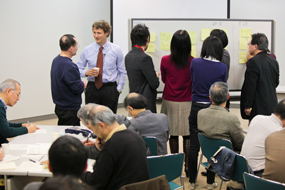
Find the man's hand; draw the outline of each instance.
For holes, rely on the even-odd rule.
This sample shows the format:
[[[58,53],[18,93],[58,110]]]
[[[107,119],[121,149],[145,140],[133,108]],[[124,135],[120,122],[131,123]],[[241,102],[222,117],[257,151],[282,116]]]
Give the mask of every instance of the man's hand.
[[[244,111],[246,115],[250,116],[252,108],[245,108]]]
[[[88,139],[89,140],[84,140],[82,143],[86,146],[94,147],[95,146],[95,142]]]
[[[21,127],[26,127],[28,129],[28,133],[34,133],[37,129],[41,129],[34,124],[30,123],[31,124],[26,123],[21,125],[23,126]]]
[[[83,80],[82,81],[84,85],[84,89],[86,89],[87,85],[87,82]]]
[[[156,72],[157,78],[159,78],[159,74],[160,73]]]
[[[85,75],[86,73],[86,76],[92,76],[97,77],[99,74],[99,70],[95,68],[91,68],[90,70],[86,71]]]
[[[105,141],[98,137],[97,136],[95,143],[95,147],[96,145],[97,149],[101,151],[104,145]]]

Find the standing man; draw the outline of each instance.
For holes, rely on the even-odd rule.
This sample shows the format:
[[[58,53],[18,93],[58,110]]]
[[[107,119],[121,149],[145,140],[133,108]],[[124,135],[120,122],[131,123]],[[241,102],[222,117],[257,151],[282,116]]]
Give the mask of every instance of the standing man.
[[[119,95],[122,91],[125,81],[126,77],[126,73],[124,61],[124,57],[122,51],[120,47],[108,41],[107,38],[111,32],[111,27],[107,21],[101,20],[96,22],[92,25],[93,35],[96,42],[91,44],[84,48],[79,60],[78,65],[81,77],[87,77],[88,81],[87,87],[85,93],[85,104],[94,103],[107,106],[115,113],[117,112],[117,108]],[[88,63],[88,69],[86,72],[85,68]]]
[[[80,108],[82,101],[81,94],[83,93],[86,83],[81,80],[79,70],[76,64],[72,62],[71,58],[75,55],[78,49],[79,44],[74,36],[70,34],[66,34],[61,37],[59,41],[61,52],[58,56],[53,59],[51,70],[51,86],[53,102],[55,103],[55,112],[58,118],[58,125],[67,125],[80,126],[80,121],[77,116],[77,112]]]
[[[125,61],[129,82],[130,92],[135,92],[141,94],[147,98],[148,104],[146,108],[150,110],[154,113],[156,113],[156,105],[157,89],[159,85],[159,74],[154,69],[152,58],[144,52],[148,47],[150,39],[150,34],[147,26],[139,24],[133,28],[131,34],[131,38],[133,49],[125,56]]]
[[[252,120],[253,117],[259,114],[264,115],[269,115],[274,112],[277,102],[276,88],[279,83],[279,67],[278,62],[267,54],[268,46],[268,40],[266,36],[262,33],[257,33],[252,35],[252,38],[248,44],[249,46],[249,51],[250,55],[255,56],[248,60],[247,64],[247,68],[245,74],[245,79],[242,87],[241,94],[241,100],[240,109],[242,118]]]
[[[20,83],[12,79],[8,79],[6,80],[0,84],[0,145],[3,143],[8,143],[8,140],[5,138],[9,138],[28,133],[32,133],[36,131],[36,129],[40,129],[35,125],[30,123],[21,124],[23,123],[9,123],[7,120],[6,116],[7,106],[11,107],[15,105],[19,99],[21,94],[21,90]]]
[[[95,189],[113,190],[118,189],[124,185],[142,181],[149,179],[149,173],[146,156],[145,145],[143,139],[136,133],[130,130],[127,130],[125,124],[119,125],[113,112],[109,108],[100,105],[95,107],[87,113],[88,123],[87,127],[97,136],[95,144],[100,151],[92,172],[87,172],[82,175],[82,181],[90,185]]]

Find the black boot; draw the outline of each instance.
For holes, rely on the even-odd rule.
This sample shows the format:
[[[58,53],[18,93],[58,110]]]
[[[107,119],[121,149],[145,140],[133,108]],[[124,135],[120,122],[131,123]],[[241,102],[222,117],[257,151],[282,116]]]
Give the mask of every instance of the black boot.
[[[183,151],[185,155],[185,160],[184,158],[185,166],[185,171],[187,178],[188,176],[188,158],[190,146],[190,138],[183,138]]]
[[[178,136],[170,136],[169,141],[170,149],[171,153],[178,153],[179,151],[179,147]]]

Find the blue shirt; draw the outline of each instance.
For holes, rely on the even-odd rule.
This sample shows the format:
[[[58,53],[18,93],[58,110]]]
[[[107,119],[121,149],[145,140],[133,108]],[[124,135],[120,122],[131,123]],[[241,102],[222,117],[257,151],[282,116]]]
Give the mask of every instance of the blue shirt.
[[[124,56],[120,47],[108,41],[103,45],[103,69],[102,82],[105,83],[110,82],[114,82],[118,80],[118,84],[117,89],[119,91],[123,89],[126,79],[127,76],[124,61]],[[88,63],[88,70],[89,70],[94,67],[96,67],[97,62],[97,58],[100,46],[96,42],[89,45],[84,48],[82,53],[77,64],[80,72],[80,77],[85,77],[86,70],[85,69],[85,68]],[[95,81],[95,77],[87,77],[88,81]]]

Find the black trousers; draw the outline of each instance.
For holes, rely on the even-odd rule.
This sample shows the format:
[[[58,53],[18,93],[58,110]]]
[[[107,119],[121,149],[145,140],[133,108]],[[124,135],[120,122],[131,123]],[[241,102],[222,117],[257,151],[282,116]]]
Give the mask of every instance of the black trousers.
[[[56,105],[55,110],[55,114],[57,115],[58,119],[58,125],[65,125],[76,126],[80,126],[80,120],[77,116],[77,114],[78,110],[65,110],[59,109]]]
[[[199,131],[197,125],[197,119],[198,111],[202,109],[208,108],[211,104],[206,104],[194,102],[192,102],[191,110],[189,118],[190,134],[190,147],[188,160],[188,164],[189,182],[192,183],[196,183],[197,173],[198,155],[200,148],[200,144],[198,136]],[[208,170],[207,173],[207,183],[210,184],[214,183],[215,177],[215,173]]]
[[[117,109],[118,103],[119,93],[117,89],[117,83],[115,82],[103,83],[103,86],[99,89],[97,89],[94,82],[91,82],[89,81],[86,88],[85,93],[85,102],[86,104],[90,103],[94,103],[106,106],[110,108],[114,113],[117,113]]]

